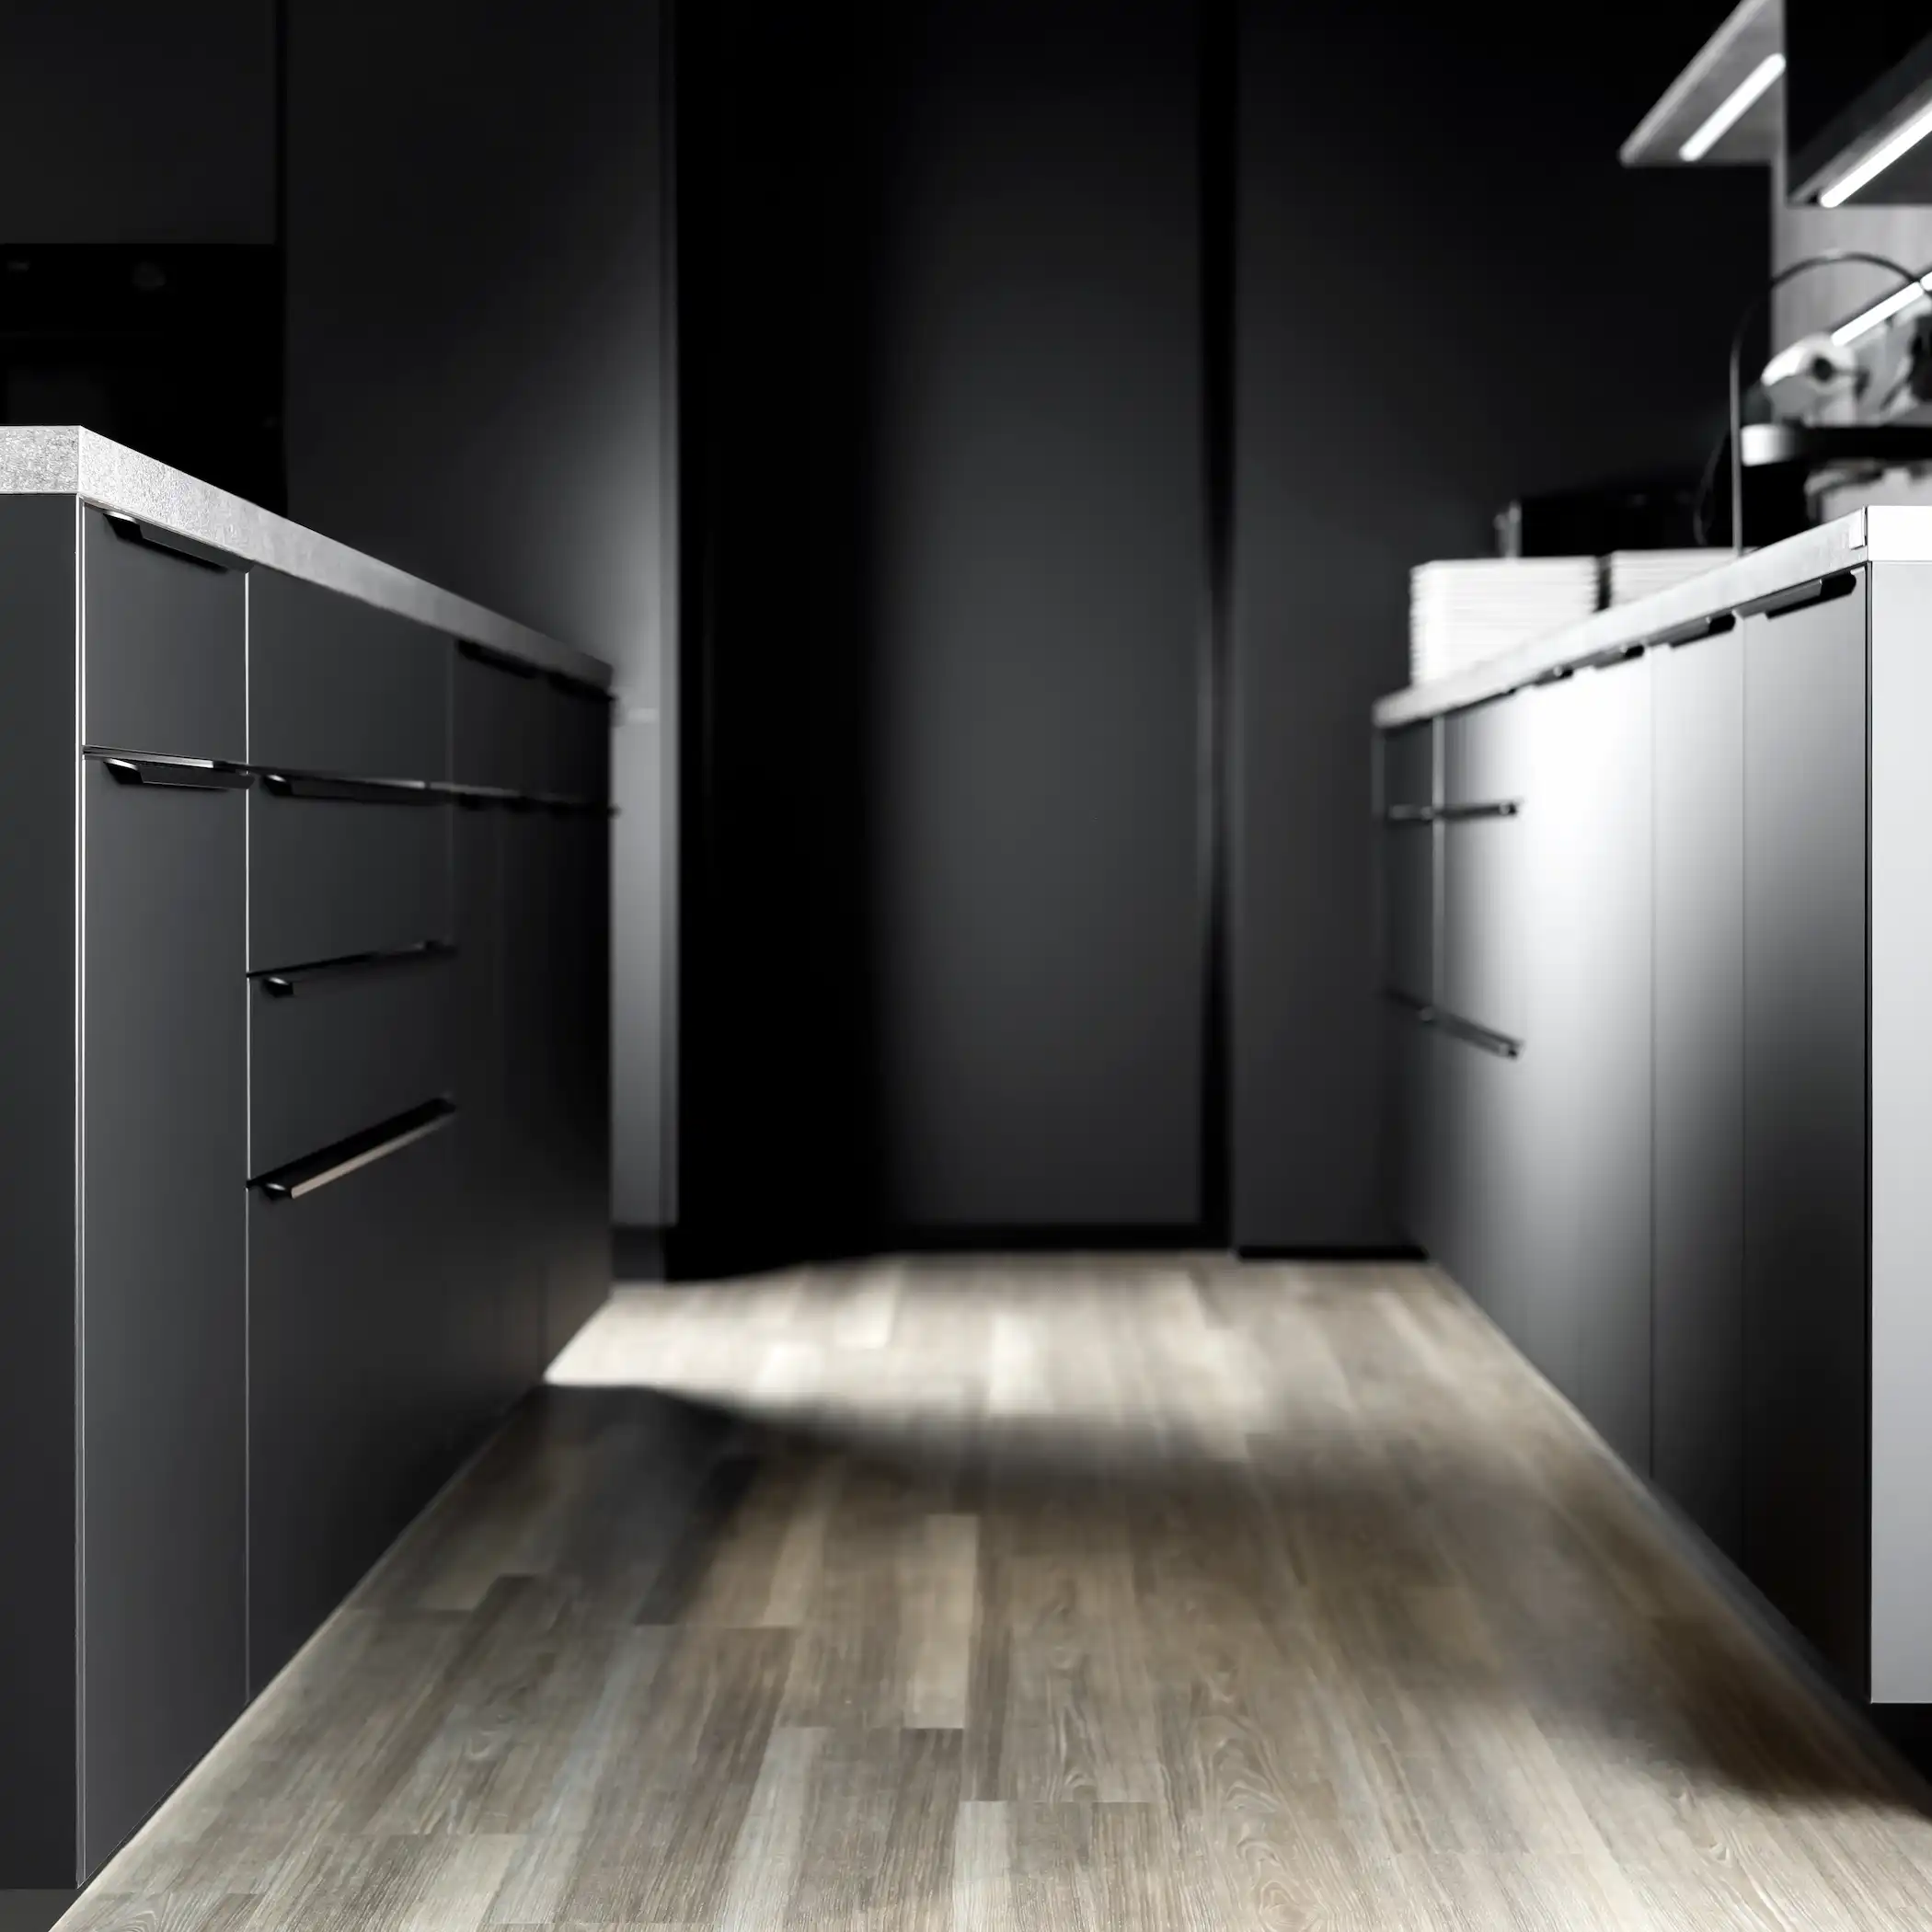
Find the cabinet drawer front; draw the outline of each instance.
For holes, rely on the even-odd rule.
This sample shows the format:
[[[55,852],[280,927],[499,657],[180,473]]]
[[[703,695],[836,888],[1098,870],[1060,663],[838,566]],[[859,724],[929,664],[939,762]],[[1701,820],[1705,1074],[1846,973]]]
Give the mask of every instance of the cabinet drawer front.
[[[249,1685],[258,1692],[379,1558],[446,1474],[448,1434],[443,1378],[458,1315],[450,1264],[458,1154],[452,1126],[295,1202],[248,1193],[249,1318]]]
[[[86,951],[83,982],[85,1156],[82,1405],[83,1644],[86,1675],[82,1876],[94,1872],[239,1713],[245,1698],[245,1342],[247,1309],[239,1167],[245,1155],[246,1039],[241,987],[244,806],[239,793],[127,786],[93,759],[84,765]]]
[[[439,1097],[452,1094],[454,1087],[454,960],[441,949],[379,957],[371,961],[316,972],[257,976],[249,987],[250,1127],[249,1172],[258,1177]]]
[[[1381,788],[1383,808],[1427,808],[1435,802],[1434,754],[1436,725],[1432,720],[1404,727],[1383,735],[1381,742]]]
[[[257,570],[248,581],[248,757],[258,765],[359,776],[439,781],[448,776],[451,644],[443,636],[408,620],[272,571]]]
[[[540,790],[551,796],[586,801],[601,801],[608,798],[611,724],[610,706],[604,696],[577,685],[554,682],[548,684],[545,700],[546,721],[545,757]]]
[[[249,795],[249,968],[257,972],[338,960],[453,939],[450,807],[444,804],[378,804],[282,797],[259,784]]]
[[[1489,818],[1452,822],[1442,827],[1443,894],[1439,1004],[1457,1018],[1518,1041],[1527,1031],[1526,923],[1530,916],[1527,844],[1522,819]]]
[[[541,673],[463,649],[459,650],[453,667],[453,776],[456,783],[532,793],[543,791],[549,761],[547,744],[552,691]]]
[[[83,733],[86,742],[106,748],[241,762],[246,756],[246,573],[165,549],[89,507],[82,518],[85,661]]]
[[[1525,788],[1524,779],[1529,717],[1527,707],[1515,697],[1505,697],[1450,715],[1443,723],[1443,805],[1453,809],[1523,799]]]
[[[1385,827],[1382,834],[1384,983],[1386,990],[1419,1005],[1429,1005],[1436,996],[1434,895],[1437,828],[1428,823],[1402,823]]]

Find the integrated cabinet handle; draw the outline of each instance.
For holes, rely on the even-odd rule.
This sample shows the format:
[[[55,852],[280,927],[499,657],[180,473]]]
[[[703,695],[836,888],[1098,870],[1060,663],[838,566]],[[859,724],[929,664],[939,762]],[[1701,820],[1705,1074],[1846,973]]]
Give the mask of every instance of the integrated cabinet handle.
[[[1740,606],[1739,615],[1761,615],[1775,619],[1821,603],[1832,601],[1851,594],[1857,584],[1855,571],[1847,570],[1796,586]]]
[[[146,525],[123,512],[104,511],[102,514],[111,534],[121,542],[162,553],[202,569],[224,573],[237,567],[237,561],[209,552],[192,541]]]
[[[267,1176],[255,1182],[270,1200],[298,1201],[439,1132],[454,1119],[457,1110],[452,1100],[439,1099]]]
[[[520,678],[535,679],[543,674],[538,667],[512,654],[495,650],[468,639],[458,639],[456,646],[459,655],[478,663]]]
[[[270,997],[292,998],[304,989],[346,979],[364,980],[396,971],[412,969],[454,957],[455,948],[442,942],[426,942],[421,945],[387,952],[362,955],[260,975],[260,983]]]
[[[263,786],[276,797],[380,804],[434,805],[443,801],[443,791],[423,781],[357,779],[328,777],[275,772],[263,774]]]
[[[99,761],[116,781],[124,785],[202,791],[224,791],[246,789],[252,781],[248,772],[211,761],[140,758],[103,755]]]
[[[1524,1042],[1475,1023],[1432,1008],[1426,1017],[1426,1023],[1434,1025],[1452,1037],[1503,1058],[1513,1059],[1521,1056],[1524,1050]]]
[[[1444,822],[1453,822],[1478,820],[1512,818],[1520,814],[1522,807],[1521,800],[1501,800],[1486,803],[1444,807],[1436,815]]]

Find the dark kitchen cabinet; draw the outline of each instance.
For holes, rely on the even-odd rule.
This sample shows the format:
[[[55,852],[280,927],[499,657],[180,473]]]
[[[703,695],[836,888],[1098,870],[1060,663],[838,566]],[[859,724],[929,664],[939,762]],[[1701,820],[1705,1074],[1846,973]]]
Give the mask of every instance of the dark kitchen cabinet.
[[[1850,1683],[1863,1686],[1868,1658],[1869,1496],[1867,691],[1866,594],[1862,574],[1839,580],[1846,592],[1743,623],[1744,701],[1743,1292],[1744,1549],[1746,1569],[1762,1590]]]
[[[80,513],[84,620],[82,742],[101,749],[237,762],[245,759],[246,571],[177,546],[164,534],[87,505]]]
[[[16,1266],[0,1376],[0,1540],[18,1585],[0,1596],[0,1895],[86,1882],[330,1614],[608,1292],[607,703],[558,647],[471,612],[510,647],[475,661],[432,627],[59,495],[0,498],[0,806],[15,835],[0,843],[0,881],[20,945],[0,950],[0,1211]],[[252,512],[234,524],[297,564],[341,559]],[[408,604],[463,615],[455,600],[386,576]]]
[[[258,1693],[361,1577],[431,1492],[447,1466],[448,1412],[443,1381],[455,1183],[454,1115],[432,1131],[299,1198],[279,1198],[260,1189],[249,1195],[249,1691]]]
[[[91,1866],[121,1844],[237,1715],[246,1701],[246,1295],[243,1207],[247,1077],[242,794],[213,775],[160,769],[165,785],[135,783],[99,758],[82,763],[84,912],[81,1377],[83,1633],[82,1867]]]
[[[1653,659],[1655,813],[1652,1473],[1657,1483],[1733,1561],[1743,1561],[1745,814],[1743,630],[1732,629]]]
[[[1581,674],[1534,693],[1535,772],[1523,819],[1531,916],[1524,924],[1526,1165],[1519,1171],[1518,1211],[1527,1221],[1523,1346],[1634,1468],[1650,1466],[1650,730],[1649,662],[1639,659]]]

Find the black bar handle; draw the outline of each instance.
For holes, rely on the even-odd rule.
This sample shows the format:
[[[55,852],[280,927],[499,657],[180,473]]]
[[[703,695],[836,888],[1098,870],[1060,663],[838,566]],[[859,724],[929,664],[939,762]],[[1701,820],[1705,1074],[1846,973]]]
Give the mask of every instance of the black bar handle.
[[[99,760],[115,781],[131,786],[213,792],[247,789],[252,782],[250,774],[244,770],[210,761],[140,758],[105,755]]]
[[[1513,1059],[1520,1057],[1524,1050],[1524,1042],[1489,1029],[1437,1009],[1432,1009],[1425,1018],[1425,1023],[1435,1025],[1445,1033],[1468,1044],[1503,1058]]]
[[[1851,594],[1856,588],[1857,577],[1855,571],[1847,570],[1804,583],[1739,606],[1739,615],[1761,615],[1770,618],[1776,618],[1821,603],[1832,601]]]
[[[263,774],[263,785],[273,796],[297,799],[381,804],[431,805],[441,803],[444,795],[425,781],[359,779],[271,772]]]
[[[270,1200],[298,1201],[422,1140],[446,1127],[457,1113],[454,1101],[442,1098],[258,1179],[255,1183]]]
[[[455,948],[443,942],[436,941],[386,952],[361,955],[258,975],[261,985],[269,997],[293,998],[305,989],[349,979],[364,980],[397,971],[407,971],[454,958]]]
[[[1420,805],[1391,805],[1385,809],[1384,817],[1386,822],[1392,824],[1426,824],[1433,822],[1440,814],[1436,807]]]
[[[1437,818],[1447,822],[1513,818],[1520,814],[1523,802],[1512,799],[1476,804],[1444,807],[1438,811]]]

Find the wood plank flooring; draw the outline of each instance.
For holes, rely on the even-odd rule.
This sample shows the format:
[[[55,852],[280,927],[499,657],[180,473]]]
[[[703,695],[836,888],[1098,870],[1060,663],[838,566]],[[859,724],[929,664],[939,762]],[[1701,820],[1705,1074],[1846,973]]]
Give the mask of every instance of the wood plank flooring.
[[[625,1291],[568,1351],[555,1376],[72,1911],[68,1932],[480,1932],[480,1928],[731,1928],[731,1932],[1247,1932],[1247,1928],[1883,1928],[1932,1926],[1932,1825],[1838,1712],[1810,1694],[1711,1589],[1664,1522],[1571,1414],[1455,1291],[1423,1268],[1259,1266],[1166,1259],[875,1262],[687,1290]]]

